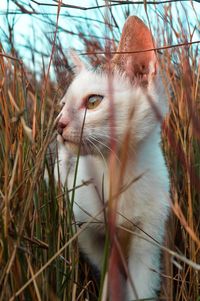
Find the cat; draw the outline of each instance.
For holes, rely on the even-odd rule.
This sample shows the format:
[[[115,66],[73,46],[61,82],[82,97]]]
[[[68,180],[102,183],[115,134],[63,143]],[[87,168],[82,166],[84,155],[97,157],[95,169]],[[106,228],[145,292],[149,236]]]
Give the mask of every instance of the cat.
[[[122,258],[115,261],[120,266],[114,270],[119,276],[122,294],[121,298],[125,300],[135,300],[147,298],[151,300],[157,300],[157,292],[160,288],[160,250],[159,245],[163,243],[166,222],[170,208],[170,186],[168,172],[160,144],[161,138],[161,123],[168,110],[166,86],[162,78],[157,57],[154,50],[150,51],[136,52],[138,50],[146,50],[155,48],[153,37],[147,26],[137,16],[130,16],[125,22],[117,51],[106,66],[101,66],[95,70],[86,66],[76,54],[71,55],[75,65],[75,76],[61,102],[63,106],[59,115],[57,128],[58,134],[58,159],[55,171],[55,177],[61,180],[63,185],[67,185],[69,189],[73,187],[77,153],[79,153],[79,162],[75,187],[81,186],[75,190],[73,209],[75,221],[79,227],[93,217],[94,219],[78,237],[80,249],[88,258],[91,263],[101,270],[104,250],[105,226],[109,219],[108,210],[108,203],[114,201],[114,207],[110,207],[115,213],[116,235],[128,270],[121,264]],[[109,295],[111,301],[121,300],[112,287],[112,276],[107,284],[110,288]],[[112,244],[109,258],[112,262]],[[127,236],[124,228],[128,229]]]

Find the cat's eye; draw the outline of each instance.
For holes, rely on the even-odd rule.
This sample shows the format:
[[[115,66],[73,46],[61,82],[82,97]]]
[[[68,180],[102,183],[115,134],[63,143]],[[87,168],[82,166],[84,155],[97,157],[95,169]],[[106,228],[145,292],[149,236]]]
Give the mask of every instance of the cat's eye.
[[[85,105],[87,109],[95,109],[101,102],[104,97],[101,95],[91,95],[87,98],[86,103]]]

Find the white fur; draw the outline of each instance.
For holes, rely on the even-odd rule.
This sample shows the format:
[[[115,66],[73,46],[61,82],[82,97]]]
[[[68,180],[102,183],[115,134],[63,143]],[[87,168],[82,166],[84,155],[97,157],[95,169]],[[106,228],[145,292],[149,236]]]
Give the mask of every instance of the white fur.
[[[90,71],[83,69],[74,79],[62,101],[64,105],[60,115],[62,120],[69,121],[67,128],[63,133],[64,138],[80,137],[81,128],[85,110],[80,108],[83,98],[91,94],[97,94],[104,95],[104,99],[96,109],[87,111],[83,133],[83,140],[92,135],[104,137],[103,143],[109,146],[110,134],[109,112],[111,98],[114,104],[115,126],[114,131],[117,142],[117,157],[124,143],[124,139],[127,129],[131,131],[129,142],[128,158],[123,183],[127,184],[135,178],[141,175],[141,177],[119,196],[117,211],[117,224],[121,225],[128,220],[139,224],[141,228],[158,242],[162,244],[166,221],[169,209],[169,183],[167,170],[160,145],[160,132],[161,122],[156,115],[155,108],[150,104],[148,94],[162,116],[167,112],[167,105],[165,93],[160,76],[150,79],[148,86],[143,88],[138,84],[131,84],[127,78],[116,71],[111,75]],[[102,197],[102,181],[104,188],[104,201],[109,200],[109,187],[110,179],[106,149],[97,144],[102,154],[91,154],[80,156],[76,185],[80,185],[85,181],[92,180],[93,182],[76,190],[75,195],[74,212],[76,223],[82,223],[88,220],[91,216],[95,216],[103,208]],[[133,235],[131,241],[128,259],[128,267],[139,298],[151,298],[156,301],[156,291],[160,286],[160,249],[149,242],[150,238],[141,231],[137,233],[143,236],[145,240]],[[82,233],[79,238],[80,248],[100,270],[102,262],[103,247],[100,237],[103,233],[104,214],[102,213],[95,219],[96,223],[91,223],[87,230]],[[67,178],[67,163],[70,156],[76,157],[60,143],[59,148],[59,165],[61,180],[65,186],[66,176],[69,189],[73,187],[74,175],[73,167]],[[127,300],[137,300],[128,280],[127,283]],[[133,109],[133,116],[130,121],[129,114]],[[120,171],[120,161],[118,167]],[[56,177],[58,178],[56,167]]]

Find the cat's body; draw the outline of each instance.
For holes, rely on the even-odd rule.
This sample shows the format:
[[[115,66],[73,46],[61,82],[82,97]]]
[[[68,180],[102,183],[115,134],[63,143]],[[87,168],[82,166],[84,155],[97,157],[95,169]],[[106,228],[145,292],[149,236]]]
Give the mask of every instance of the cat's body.
[[[125,172],[119,182],[123,191],[119,193],[118,197],[114,198],[117,203],[116,228],[125,227],[134,232],[130,235],[128,240],[121,242],[127,244],[125,255],[128,269],[136,291],[135,293],[128,278],[125,291],[127,300],[136,300],[136,298],[151,298],[156,301],[156,292],[160,286],[160,248],[152,243],[151,236],[158,243],[162,244],[166,221],[169,209],[169,183],[167,170],[161,149],[160,140],[161,117],[166,113],[167,107],[165,90],[159,74],[151,74],[152,62],[150,59],[148,69],[148,77],[145,73],[145,85],[141,74],[140,80],[133,80],[122,71],[123,68],[118,68],[117,62],[111,73],[104,71],[100,72],[87,70],[82,66],[74,79],[62,101],[64,105],[59,122],[59,141],[58,163],[60,176],[63,186],[67,184],[69,189],[73,187],[76,157],[81,135],[81,154],[79,160],[77,177],[75,186],[82,186],[75,191],[74,214],[77,225],[88,221],[91,217],[95,217],[84,232],[79,236],[79,243],[82,251],[94,265],[101,269],[104,246],[104,236],[105,214],[107,220],[107,203],[110,198],[110,185],[114,177],[118,179],[122,167],[121,156],[126,141],[127,133],[129,142],[126,146]],[[109,163],[110,154],[109,150],[111,141],[110,134],[116,143],[115,151],[116,167],[116,175],[110,176]],[[88,99],[88,95],[104,96],[95,108],[88,108],[85,116],[85,103]],[[141,25],[137,18],[132,17],[136,23],[136,27]],[[114,110],[110,111],[110,102],[112,98]],[[110,123],[110,117],[114,120],[113,124]],[[57,171],[56,167],[56,177],[58,178]],[[82,133],[83,120],[84,124]]]

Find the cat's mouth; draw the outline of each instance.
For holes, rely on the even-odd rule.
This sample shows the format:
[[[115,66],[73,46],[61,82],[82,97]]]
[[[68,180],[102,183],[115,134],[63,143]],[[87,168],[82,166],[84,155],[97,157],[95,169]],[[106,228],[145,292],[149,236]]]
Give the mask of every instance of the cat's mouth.
[[[81,141],[78,139],[73,139],[73,137],[64,137],[58,133],[57,140],[65,146],[68,151],[75,155],[79,155],[78,154],[82,156],[88,155],[101,156],[107,157],[107,156],[109,153],[109,147],[106,146],[106,142],[104,143],[102,143],[100,139],[95,141],[88,139],[82,139]]]

